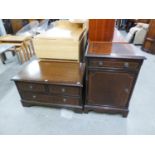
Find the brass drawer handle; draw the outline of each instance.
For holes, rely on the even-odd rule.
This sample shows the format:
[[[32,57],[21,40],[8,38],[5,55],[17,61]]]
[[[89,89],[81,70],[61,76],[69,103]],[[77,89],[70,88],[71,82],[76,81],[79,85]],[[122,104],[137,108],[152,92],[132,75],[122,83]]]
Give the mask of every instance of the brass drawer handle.
[[[36,95],[31,96],[34,98],[32,99],[36,99]]]
[[[99,66],[103,66],[103,62],[101,60],[98,64]]]
[[[65,98],[63,98],[63,102],[66,102],[68,100]]]
[[[61,91],[64,92],[66,91],[65,88],[62,88]]]
[[[128,68],[129,67],[129,63],[127,62],[125,62],[124,65],[125,68]]]

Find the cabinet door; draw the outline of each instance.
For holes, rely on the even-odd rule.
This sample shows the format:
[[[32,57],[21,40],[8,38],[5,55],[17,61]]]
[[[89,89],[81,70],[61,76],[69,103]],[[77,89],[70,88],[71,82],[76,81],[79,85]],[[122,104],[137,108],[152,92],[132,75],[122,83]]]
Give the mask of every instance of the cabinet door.
[[[120,107],[124,107],[127,105],[131,90],[134,83],[134,75],[127,73],[121,72],[95,71],[89,71],[88,74],[88,84],[87,89],[88,93],[87,100],[87,104],[94,105],[103,105]]]

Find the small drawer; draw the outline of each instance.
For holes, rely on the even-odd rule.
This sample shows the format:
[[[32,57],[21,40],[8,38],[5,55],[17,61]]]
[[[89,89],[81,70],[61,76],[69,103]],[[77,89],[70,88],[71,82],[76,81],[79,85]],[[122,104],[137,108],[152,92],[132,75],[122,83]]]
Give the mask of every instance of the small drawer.
[[[118,60],[112,60],[102,59],[99,59],[95,60],[89,60],[88,64],[90,68],[91,67],[95,67],[99,68],[97,67],[111,68],[126,69],[138,69],[139,65],[139,64],[140,63],[131,61],[125,60],[127,61],[123,60],[124,61]]]
[[[69,95],[76,96],[80,96],[80,88],[78,87],[62,86],[60,86],[50,85],[49,88],[50,93],[57,94]]]
[[[45,86],[42,84],[27,83],[23,82],[18,82],[17,85],[20,90],[25,91],[38,92],[45,92]]]
[[[80,103],[80,98],[68,97],[61,96],[59,95],[54,95],[56,96],[52,95],[51,96],[49,95],[40,94],[32,93],[31,93],[26,92],[22,93],[22,98],[25,100],[36,101],[40,102],[44,102],[48,103],[52,105],[52,103],[55,104],[63,104],[68,105],[66,104],[73,105],[79,105]]]

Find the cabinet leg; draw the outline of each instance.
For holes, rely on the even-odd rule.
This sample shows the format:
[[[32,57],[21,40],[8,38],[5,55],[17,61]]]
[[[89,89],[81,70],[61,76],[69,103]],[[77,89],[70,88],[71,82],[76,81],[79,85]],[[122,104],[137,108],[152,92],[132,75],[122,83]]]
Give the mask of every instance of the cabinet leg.
[[[29,107],[33,106],[33,105],[23,101],[21,101],[22,105],[25,107]]]
[[[89,110],[84,109],[84,113],[87,114],[89,113]]]
[[[128,116],[128,112],[123,112],[122,116],[125,118]]]
[[[81,114],[83,112],[82,109],[74,109],[75,114],[76,113],[80,113]]]

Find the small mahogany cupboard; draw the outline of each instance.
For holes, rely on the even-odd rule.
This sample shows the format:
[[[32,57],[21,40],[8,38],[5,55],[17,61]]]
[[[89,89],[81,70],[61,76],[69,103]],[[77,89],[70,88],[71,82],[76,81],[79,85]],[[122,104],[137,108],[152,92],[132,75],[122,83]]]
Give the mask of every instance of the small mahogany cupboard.
[[[129,110],[128,111],[129,103],[139,72],[142,64],[145,58],[139,52],[139,55],[133,45],[127,44],[106,43],[100,42],[89,42],[89,46],[86,55],[86,95],[84,109],[85,112],[92,111],[100,112],[115,113],[119,113],[123,115],[123,117],[127,117]]]

